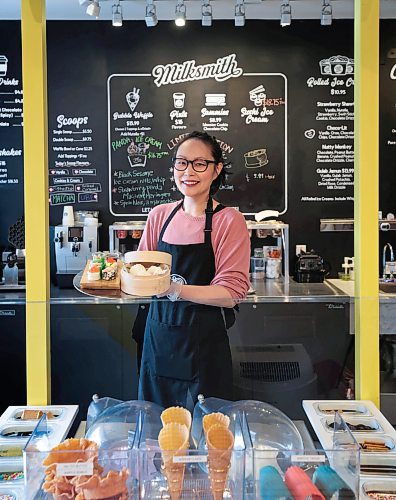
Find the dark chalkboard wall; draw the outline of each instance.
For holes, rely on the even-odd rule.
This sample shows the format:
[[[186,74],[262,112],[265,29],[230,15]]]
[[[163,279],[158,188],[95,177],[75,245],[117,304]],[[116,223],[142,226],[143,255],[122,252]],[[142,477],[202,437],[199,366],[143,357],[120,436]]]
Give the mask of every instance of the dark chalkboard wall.
[[[0,33],[0,250],[8,245],[8,227],[23,215],[23,167],[22,88],[21,41],[19,21],[1,22]]]
[[[319,233],[319,218],[353,217],[353,21],[336,20],[331,27],[321,27],[318,21],[294,21],[288,29],[282,29],[276,21],[247,21],[245,28],[234,28],[232,21],[217,21],[212,28],[202,28],[199,22],[189,22],[185,29],[177,29],[172,22],[160,22],[154,29],[147,29],[143,22],[125,22],[122,28],[114,29],[109,22],[49,22],[47,27],[48,59],[50,213],[50,225],[60,224],[63,205],[72,204],[75,209],[98,209],[102,223],[101,246],[107,247],[107,226],[115,221],[143,219],[154,202],[177,198],[169,169],[172,150],[181,134],[206,125],[209,132],[218,138],[230,164],[228,186],[218,194],[220,200],[249,214],[267,208],[282,211],[281,219],[290,224],[291,254],[296,243],[313,247],[331,262],[335,275],[343,256],[353,254],[353,233]],[[193,61],[196,66],[213,64],[232,53],[242,74],[220,82],[213,78],[160,85],[154,83],[153,69],[157,66]],[[390,111],[394,102],[394,80],[390,81],[385,72],[381,73],[382,131],[392,136],[396,120]],[[381,146],[381,203],[386,211],[392,211],[391,160],[393,149],[385,143]],[[3,22],[0,37],[2,44],[0,54],[12,51],[15,64],[20,49],[19,23]],[[382,52],[382,69],[393,65],[386,52],[394,43],[395,21],[381,22]],[[128,193],[149,194],[144,205],[135,204],[114,179],[136,179],[123,185],[135,188]],[[274,110],[268,122],[246,123],[243,107],[253,114],[265,110]],[[4,217],[4,199],[15,208],[14,186],[8,186],[1,201],[0,217]],[[266,95],[261,102],[252,100],[250,92],[255,89]],[[228,115],[217,113],[202,116],[202,108],[209,110],[229,110]],[[156,187],[141,181],[149,171]],[[175,99],[174,93],[184,93],[183,107]],[[135,108],[131,100],[138,89],[139,98]],[[252,151],[253,165],[249,165],[245,155]],[[16,189],[21,200],[21,182]],[[2,240],[5,221],[1,220]]]
[[[383,20],[381,24],[380,61],[380,118],[379,122],[380,130],[380,138],[379,142],[380,152],[380,199],[379,206],[384,218],[389,213],[393,213],[396,217],[396,198],[395,194],[396,186],[395,166],[396,152],[396,28],[396,22],[393,20]],[[386,242],[390,242],[395,249],[396,241],[396,236],[395,232],[381,232],[380,237],[381,251]]]
[[[161,22],[153,29],[147,29],[142,22],[128,22],[119,30],[104,22],[48,23],[48,52],[50,167],[65,167],[55,147],[63,147],[66,143],[53,143],[54,131],[79,132],[83,141],[79,145],[90,148],[81,157],[68,160],[87,162],[86,168],[97,169],[88,176],[67,174],[69,189],[76,185],[83,194],[88,183],[91,202],[78,203],[79,194],[74,190],[75,209],[98,208],[105,227],[117,220],[142,219],[151,206],[148,196],[145,205],[134,205],[133,196],[118,188],[120,179],[133,179],[136,174],[151,172],[156,184],[154,201],[177,198],[169,171],[172,146],[180,135],[210,122],[201,116],[201,109],[229,109],[229,116],[221,116],[220,125],[228,124],[227,130],[210,130],[226,147],[227,158],[231,163],[228,189],[221,190],[219,199],[249,214],[267,208],[283,212],[282,219],[291,225],[291,250],[296,243],[305,243],[338,265],[341,258],[353,252],[353,235],[320,234],[318,220],[322,217],[350,217],[353,213],[353,187],[351,182],[338,191],[330,190],[328,178],[316,172],[318,168],[353,168],[352,157],[327,156],[327,163],[318,163],[318,149],[323,153],[322,144],[352,145],[353,119],[345,120],[342,111],[331,114],[331,102],[353,102],[353,86],[346,87],[344,82],[354,74],[344,75],[345,65],[341,64],[340,85],[331,86],[335,74],[323,74],[322,62],[339,55],[347,59],[353,57],[353,21],[338,21],[326,30],[316,21],[294,22],[289,29],[281,29],[278,22],[249,21],[243,29],[235,28],[231,21],[218,21],[212,29],[202,28],[199,22],[189,22],[184,30],[177,29],[172,22]],[[156,66],[193,61],[195,65],[208,65],[233,53],[243,75],[218,82],[213,78],[156,86],[152,72]],[[275,112],[266,123],[246,124],[241,108],[264,110],[251,101],[249,92],[261,86],[265,88],[266,108]],[[73,199],[56,196],[55,201],[61,205],[51,207],[51,224],[60,223],[63,203],[69,204]],[[151,194],[141,176],[125,186],[136,188],[129,193]],[[344,126],[349,134],[319,138],[319,132],[325,132],[329,126]],[[176,123],[187,128],[173,129],[170,113],[181,110],[188,113]],[[59,127],[58,116],[83,119],[77,131],[72,122]],[[246,168],[245,153],[258,151],[255,168]],[[174,95],[177,91],[185,94],[184,108],[175,107]],[[126,96],[139,90],[139,100],[135,108],[129,105]],[[353,118],[353,107],[342,105],[342,109]],[[317,119],[327,101],[326,119]],[[217,102],[217,106],[208,106],[207,93]],[[148,149],[144,150],[145,138],[154,139]],[[281,98],[282,105],[274,106],[274,98]],[[51,179],[66,177],[55,172]],[[308,86],[308,79],[318,82]],[[106,244],[105,230],[101,240]],[[114,120],[114,113],[121,117]]]

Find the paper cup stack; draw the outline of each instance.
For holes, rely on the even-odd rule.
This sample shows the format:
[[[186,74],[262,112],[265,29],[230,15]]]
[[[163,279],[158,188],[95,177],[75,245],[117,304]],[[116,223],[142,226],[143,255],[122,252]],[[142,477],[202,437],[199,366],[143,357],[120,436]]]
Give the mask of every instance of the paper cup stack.
[[[191,415],[189,411],[181,407],[172,407],[163,411],[161,415],[161,419],[163,426],[159,434],[159,443],[162,453],[164,472],[168,482],[169,492],[172,500],[179,500],[183,490],[183,482],[184,478],[185,464],[175,461],[175,457],[185,454],[189,446],[189,435],[191,424]]]
[[[232,433],[228,428],[230,422],[229,417],[220,413],[212,413],[203,417],[203,424],[208,450],[208,466],[212,492],[214,500],[218,500],[222,499],[230,466],[232,450],[234,445],[234,438]]]

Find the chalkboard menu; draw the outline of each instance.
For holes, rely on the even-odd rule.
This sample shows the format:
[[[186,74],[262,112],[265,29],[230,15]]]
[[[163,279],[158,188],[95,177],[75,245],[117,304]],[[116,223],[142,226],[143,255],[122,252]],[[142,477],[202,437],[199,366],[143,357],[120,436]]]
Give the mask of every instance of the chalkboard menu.
[[[353,48],[353,21],[335,21],[331,27],[323,27],[317,20],[293,22],[287,29],[282,29],[277,21],[249,21],[243,28],[235,27],[231,21],[219,21],[211,28],[201,26],[199,21],[189,21],[185,29],[178,29],[173,22],[161,22],[151,30],[141,22],[124,22],[122,29],[116,29],[107,22],[50,22],[47,27],[49,102],[49,130],[50,222],[57,225],[62,219],[62,205],[72,204],[76,210],[98,210],[102,227],[100,247],[108,246],[106,226],[117,221],[143,219],[155,205],[180,198],[172,177],[171,158],[180,139],[191,130],[204,130],[216,137],[227,160],[227,184],[217,195],[218,200],[227,205],[237,207],[251,219],[256,212],[266,209],[279,210],[283,221],[290,224],[290,246],[304,244],[337,263],[353,253],[353,234],[336,235],[319,232],[320,218],[353,217],[353,88],[354,71]]]
[[[130,216],[146,214],[155,206],[179,198],[173,179],[173,171],[170,160],[176,149],[178,143],[190,130],[203,130],[216,136],[231,171],[227,185],[221,192],[221,200],[228,205],[236,206],[244,213],[253,214],[259,209],[271,208],[282,213],[286,211],[287,189],[286,153],[287,135],[286,119],[287,113],[287,80],[284,74],[256,73],[244,73],[238,64],[237,54],[232,53],[218,59],[211,63],[200,65],[194,60],[159,64],[152,68],[151,74],[112,74],[108,80],[109,185],[110,212],[114,215],[126,215]]]
[[[8,247],[8,228],[19,218],[23,215],[23,102],[21,56],[20,22],[8,22],[2,24],[0,31],[0,247]]]

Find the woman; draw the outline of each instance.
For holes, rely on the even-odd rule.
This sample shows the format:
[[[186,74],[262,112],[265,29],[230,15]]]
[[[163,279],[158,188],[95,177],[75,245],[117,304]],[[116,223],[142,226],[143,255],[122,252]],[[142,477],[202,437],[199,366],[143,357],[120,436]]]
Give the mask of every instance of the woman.
[[[211,198],[225,179],[224,166],[221,149],[215,138],[201,132],[193,132],[185,137],[178,145],[172,160],[174,180],[183,197],[182,201],[157,206],[151,212],[138,250],[159,250],[172,254],[172,284],[164,297],[151,303],[145,330],[139,385],[139,399],[152,401],[164,407],[178,405],[192,409],[199,394],[227,399],[232,398],[232,361],[222,308],[233,308],[237,301],[245,297],[249,287],[249,274],[250,241],[245,220],[242,214],[232,208],[227,208]]]

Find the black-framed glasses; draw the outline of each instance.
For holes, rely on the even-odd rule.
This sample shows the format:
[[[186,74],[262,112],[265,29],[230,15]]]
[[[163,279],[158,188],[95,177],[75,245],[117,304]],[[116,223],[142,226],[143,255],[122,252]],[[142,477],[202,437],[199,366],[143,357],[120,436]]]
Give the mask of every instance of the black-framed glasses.
[[[172,162],[175,169],[179,171],[184,171],[188,168],[188,164],[191,163],[192,167],[195,172],[201,173],[206,171],[208,167],[211,163],[216,164],[218,163],[214,160],[210,160],[199,158],[192,160],[188,160],[184,158],[172,157]]]

